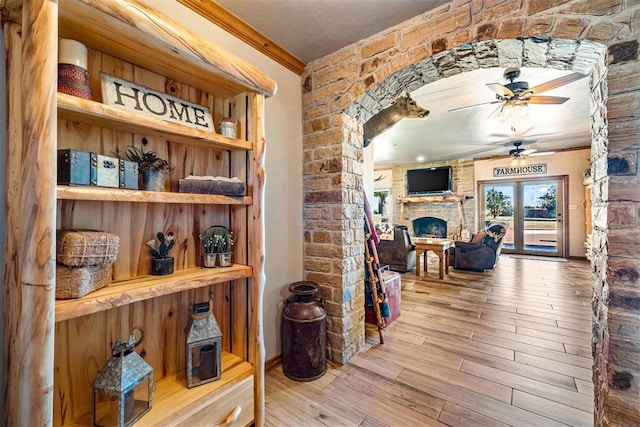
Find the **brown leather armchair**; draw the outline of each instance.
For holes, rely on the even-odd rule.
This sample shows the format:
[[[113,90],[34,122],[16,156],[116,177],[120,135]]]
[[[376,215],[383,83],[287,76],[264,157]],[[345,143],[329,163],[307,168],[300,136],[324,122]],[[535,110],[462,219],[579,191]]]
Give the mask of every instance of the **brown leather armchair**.
[[[483,271],[486,269],[493,269],[499,258],[504,237],[508,229],[508,222],[504,221],[496,220],[488,224],[484,230],[474,234],[469,242],[463,241],[455,241],[455,247],[450,249],[450,265],[459,270]]]
[[[385,240],[381,239],[377,246],[378,255],[381,266],[388,265],[390,270],[404,272],[413,270],[416,265],[416,255],[415,246],[412,242],[406,226],[396,225],[393,230],[393,240]]]

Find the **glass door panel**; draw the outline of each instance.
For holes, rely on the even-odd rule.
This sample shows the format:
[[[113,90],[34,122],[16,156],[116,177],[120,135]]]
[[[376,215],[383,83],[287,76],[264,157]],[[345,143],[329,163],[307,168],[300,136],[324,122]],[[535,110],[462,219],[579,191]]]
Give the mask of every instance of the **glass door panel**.
[[[543,253],[551,255],[561,255],[562,239],[561,224],[562,212],[558,212],[557,207],[563,205],[558,203],[558,183],[551,181],[544,182],[522,183],[522,191],[524,204],[523,241],[523,248],[525,253]]]
[[[515,183],[500,183],[495,185],[489,184],[485,185],[483,191],[484,196],[482,200],[481,212],[483,212],[484,226],[488,225],[493,220],[506,220],[509,224],[509,228],[503,240],[503,249],[514,249],[514,232],[513,228],[514,222],[514,205]]]
[[[508,221],[509,225],[508,231],[503,240],[502,250],[508,253],[556,256],[564,256],[563,244],[564,228],[563,216],[564,210],[563,193],[564,183],[563,179],[513,180],[512,181],[486,182],[478,184],[483,197],[480,200],[480,218],[485,226],[491,221],[496,219]]]

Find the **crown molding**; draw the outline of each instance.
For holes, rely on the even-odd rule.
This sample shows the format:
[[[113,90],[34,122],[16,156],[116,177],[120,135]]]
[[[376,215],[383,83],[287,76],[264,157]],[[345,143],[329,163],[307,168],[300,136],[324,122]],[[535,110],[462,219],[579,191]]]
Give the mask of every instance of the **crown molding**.
[[[210,21],[280,64],[300,76],[304,69],[305,65],[302,61],[268,38],[234,14],[213,0],[177,0],[177,1]]]

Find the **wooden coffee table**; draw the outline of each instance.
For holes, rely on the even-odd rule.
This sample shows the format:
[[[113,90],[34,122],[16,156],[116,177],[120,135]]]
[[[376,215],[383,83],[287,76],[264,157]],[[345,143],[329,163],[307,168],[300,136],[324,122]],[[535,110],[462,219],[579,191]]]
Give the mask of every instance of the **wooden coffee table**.
[[[444,239],[415,238],[414,240],[416,247],[416,275],[420,277],[420,255],[423,255],[424,261],[424,269],[427,273],[427,252],[430,250],[434,252],[439,258],[439,278],[444,280],[444,273],[449,274],[449,260],[450,258],[449,249],[452,245],[452,241]]]

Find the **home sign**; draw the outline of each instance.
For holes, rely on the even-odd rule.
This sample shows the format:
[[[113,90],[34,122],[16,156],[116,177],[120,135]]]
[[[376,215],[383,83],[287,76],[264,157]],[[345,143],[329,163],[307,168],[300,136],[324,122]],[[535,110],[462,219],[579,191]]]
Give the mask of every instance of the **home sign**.
[[[169,95],[101,72],[102,97],[105,104],[164,120],[194,128],[215,132],[212,116],[208,107],[192,103]]]
[[[517,175],[540,174],[547,174],[547,163],[543,164],[539,164],[519,166],[505,167],[497,167],[493,168],[493,177],[504,177]]]

